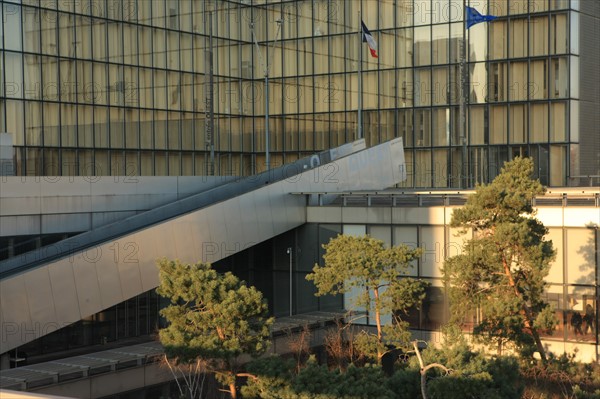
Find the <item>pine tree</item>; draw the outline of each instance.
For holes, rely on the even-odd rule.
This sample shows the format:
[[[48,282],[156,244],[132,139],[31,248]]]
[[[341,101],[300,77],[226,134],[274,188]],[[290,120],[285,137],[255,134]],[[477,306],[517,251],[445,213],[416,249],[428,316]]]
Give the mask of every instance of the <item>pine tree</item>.
[[[325,245],[324,266],[315,265],[313,272],[307,276],[307,280],[312,280],[318,289],[316,295],[323,295],[345,293],[357,286],[363,293],[355,298],[355,307],[374,310],[377,334],[361,333],[355,338],[356,344],[365,354],[376,358],[380,363],[383,356],[388,350],[388,346],[405,346],[410,344],[410,333],[408,329],[408,323],[402,320],[402,313],[406,313],[411,307],[420,304],[425,295],[426,282],[406,276],[412,261],[421,255],[422,249],[412,249],[403,245],[386,248],[384,242],[367,236],[358,237],[339,235]],[[382,315],[391,315],[394,323],[387,325],[382,324]]]
[[[168,320],[168,326],[159,332],[159,338],[165,349],[168,358],[180,364],[194,364],[199,358],[205,362],[207,371],[214,373],[218,381],[228,388],[232,398],[237,397],[236,377],[249,376],[239,372],[241,366],[236,359],[243,354],[255,357],[262,355],[268,349],[272,318],[267,317],[268,309],[260,291],[247,285],[231,273],[220,274],[205,263],[189,264],[163,259],[159,261],[160,286],[156,289],[158,294],[169,299],[171,304],[159,313]]]
[[[463,233],[470,231],[473,237],[464,244],[462,253],[446,260],[443,270],[445,280],[449,284],[452,318],[459,323],[471,312],[480,309],[482,317],[473,332],[487,342],[493,342],[501,353],[504,343],[511,342],[522,348],[534,345],[545,363],[547,357],[540,339],[540,331],[552,331],[555,322],[552,310],[544,300],[545,278],[555,254],[551,241],[544,240],[547,230],[536,217],[532,205],[533,198],[544,194],[545,190],[538,180],[532,180],[533,162],[527,158],[517,158],[505,164],[500,174],[488,185],[478,186],[474,194],[469,197],[465,206],[453,212],[451,226],[462,228]]]

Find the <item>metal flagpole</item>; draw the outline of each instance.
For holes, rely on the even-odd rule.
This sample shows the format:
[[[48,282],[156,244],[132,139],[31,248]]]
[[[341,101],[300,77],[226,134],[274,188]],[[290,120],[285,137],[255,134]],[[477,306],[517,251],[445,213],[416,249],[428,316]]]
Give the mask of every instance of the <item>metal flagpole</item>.
[[[214,82],[213,79],[213,46],[212,23],[212,12],[208,12],[209,24],[209,43],[205,60],[206,64],[205,75],[205,103],[205,146],[210,152],[210,164],[207,171],[208,175],[215,175],[214,144],[214,112],[213,89]]]
[[[358,25],[359,27],[358,31],[359,35],[358,46],[358,55],[359,53],[358,68],[357,70],[358,74],[358,122],[357,139],[362,139],[362,38],[363,40],[362,22],[360,8],[360,4],[359,2],[358,19]]]
[[[272,62],[268,59],[268,55],[263,59],[254,31],[254,23],[250,22],[251,31],[254,41],[261,63],[263,63],[263,69],[265,81],[265,154],[266,170],[270,170],[270,159],[269,148],[270,146],[269,139],[269,78],[270,66]],[[279,33],[281,29],[282,20],[278,18],[277,22],[278,26],[274,42],[271,48],[271,53],[273,57],[274,51],[273,51],[278,39]],[[267,45],[267,51],[268,49],[268,43]]]
[[[462,154],[461,187],[465,189],[468,187],[468,179],[467,175],[468,171],[467,136],[466,111],[466,95],[468,95],[467,85],[466,50],[467,45],[466,40],[466,0],[463,0],[463,37],[460,43],[460,62],[459,66],[460,84],[459,90],[460,118],[460,125],[461,133],[460,138],[462,142]]]

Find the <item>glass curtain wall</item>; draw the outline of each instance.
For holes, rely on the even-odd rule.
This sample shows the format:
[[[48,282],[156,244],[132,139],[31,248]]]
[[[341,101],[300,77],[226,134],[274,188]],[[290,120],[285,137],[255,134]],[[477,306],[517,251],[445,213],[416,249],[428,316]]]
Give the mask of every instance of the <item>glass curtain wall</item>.
[[[482,13],[496,15],[498,19],[463,30],[463,0],[384,0],[224,1],[158,0],[21,1],[0,0],[3,12],[0,103],[2,129],[13,135],[18,174],[101,175],[200,175],[209,173],[245,175],[266,168],[266,119],[268,109],[269,151],[272,167],[358,138],[358,102],[362,99],[362,133],[369,146],[400,136],[405,142],[408,177],[404,187],[460,187],[464,164],[470,185],[492,179],[504,161],[520,154],[534,157],[537,174],[545,185],[565,185],[568,167],[577,157],[578,126],[570,115],[577,110],[577,76],[569,82],[577,65],[576,14],[568,1],[467,0],[468,4]],[[460,51],[463,41],[467,59],[466,124],[460,123]],[[206,75],[210,48],[213,55],[213,127],[210,135],[206,129],[212,116],[206,106],[209,89]],[[359,19],[366,23],[378,44],[378,58],[373,58],[359,36]],[[269,78],[267,105],[265,69]]]

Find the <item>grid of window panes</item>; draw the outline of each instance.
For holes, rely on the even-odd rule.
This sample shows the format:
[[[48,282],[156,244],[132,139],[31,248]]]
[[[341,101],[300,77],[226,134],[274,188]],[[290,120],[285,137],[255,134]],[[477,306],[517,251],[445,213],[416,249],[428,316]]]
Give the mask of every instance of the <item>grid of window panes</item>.
[[[470,0],[466,2],[483,13],[499,16],[495,21],[476,25],[466,32],[466,50],[469,81],[466,142],[464,147],[458,100],[460,49],[463,38],[463,0],[306,0],[302,1],[80,0],[23,0],[21,4],[3,0],[3,51],[2,123],[13,136],[17,151],[19,174],[113,174],[180,175],[205,174],[210,170],[205,122],[207,48],[214,49],[214,144],[216,173],[248,174],[265,168],[265,69],[269,77],[269,148],[272,166],[292,161],[306,154],[342,144],[357,138],[358,63],[361,58],[363,133],[368,145],[403,136],[409,177],[406,187],[459,187],[464,155],[468,157],[469,185],[493,179],[504,161],[521,154],[535,158],[536,172],[545,185],[565,186],[569,157],[576,156],[577,125],[568,115],[577,112],[577,73],[577,44],[577,12],[569,10],[570,0]],[[378,43],[379,59],[372,58],[358,33],[359,18],[365,21]],[[209,10],[212,14],[212,46],[208,38]]]
[[[204,76],[207,40],[205,12],[210,3],[197,1],[95,0],[24,0],[20,2],[3,1],[3,67],[4,83],[2,90],[3,130],[13,133],[13,142],[17,147],[18,173],[36,175],[107,174],[178,175],[206,174],[205,105]],[[213,17],[218,32],[214,35],[216,103],[221,102],[222,90],[233,78],[235,67],[231,65],[240,48],[235,31],[236,24],[228,21],[249,8],[235,3],[217,2],[220,14]],[[252,119],[216,113],[217,134],[214,140],[219,171],[227,172],[233,164],[241,165],[243,156],[252,153],[252,140],[242,143],[240,129],[231,126],[246,124]]]

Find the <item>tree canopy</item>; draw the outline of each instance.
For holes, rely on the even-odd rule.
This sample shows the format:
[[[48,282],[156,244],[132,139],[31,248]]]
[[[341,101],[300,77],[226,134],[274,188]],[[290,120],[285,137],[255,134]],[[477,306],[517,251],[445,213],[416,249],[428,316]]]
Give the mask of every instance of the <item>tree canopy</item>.
[[[170,304],[159,313],[167,319],[169,325],[159,331],[159,338],[165,349],[167,357],[181,363],[192,363],[199,357],[207,362],[209,371],[214,373],[219,381],[228,387],[232,397],[236,397],[235,378],[240,368],[235,359],[243,353],[254,357],[262,355],[268,349],[272,318],[268,318],[268,309],[260,291],[247,285],[231,273],[222,274],[217,272],[207,263],[185,264],[178,261],[163,259],[159,261],[159,270],[160,285],[157,289],[158,294],[170,300]]]
[[[447,259],[443,268],[444,277],[450,288],[451,311],[454,321],[461,322],[471,312],[479,308],[483,317],[475,324],[474,333],[488,342],[493,342],[501,353],[503,344],[511,342],[522,348],[534,344],[542,359],[546,359],[545,351],[540,340],[540,331],[552,331],[554,324],[553,311],[544,300],[545,278],[555,254],[551,241],[544,240],[547,230],[536,217],[532,205],[533,198],[544,194],[545,190],[538,180],[532,179],[533,161],[527,158],[517,158],[505,164],[500,174],[488,185],[480,185],[468,199],[465,206],[454,210],[450,226],[462,228],[462,233],[471,232],[472,238],[465,241],[460,254]]]
[[[346,293],[355,288],[359,288],[362,293],[356,296],[354,305],[358,308],[373,309],[377,328],[377,336],[365,332],[357,336],[357,345],[368,355],[375,357],[380,361],[387,350],[388,345],[395,346],[408,344],[410,340],[408,325],[400,316],[413,306],[419,305],[425,295],[426,282],[409,277],[407,273],[413,260],[417,259],[422,253],[421,249],[412,249],[404,245],[386,248],[384,242],[368,236],[357,237],[345,235],[339,235],[323,246],[325,250],[323,267],[316,265],[306,279],[313,281],[317,288],[317,295]],[[382,315],[391,315],[394,323],[383,326],[381,319]]]

